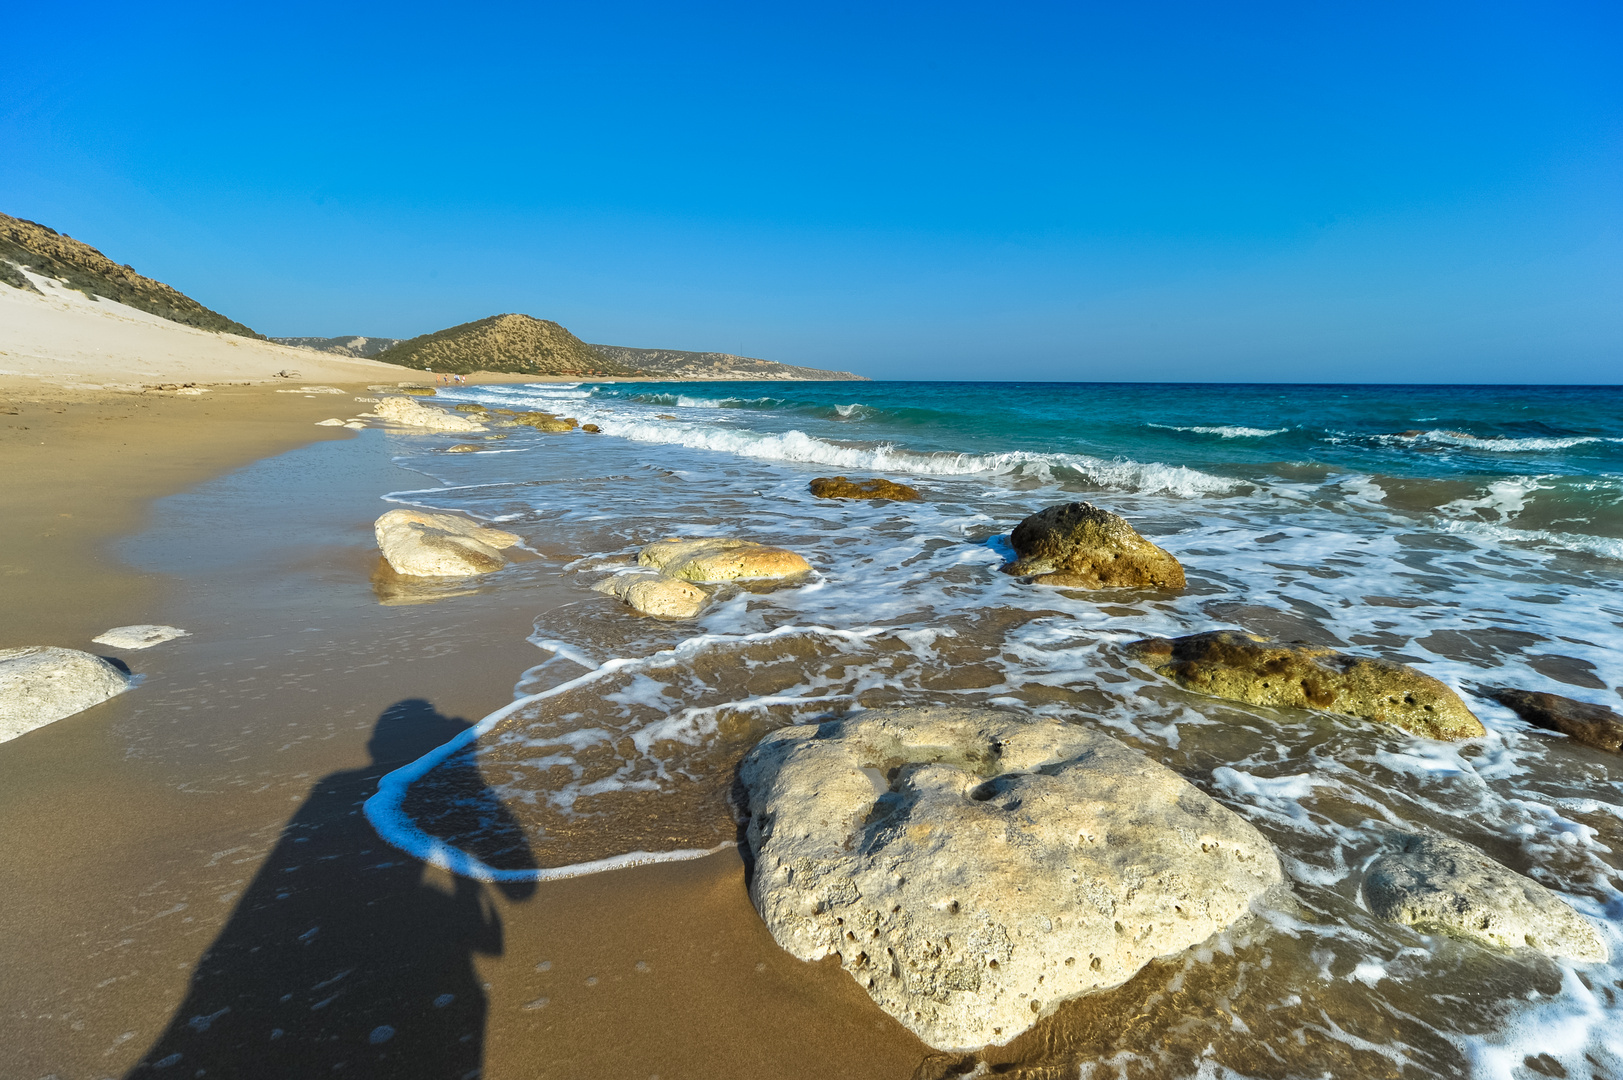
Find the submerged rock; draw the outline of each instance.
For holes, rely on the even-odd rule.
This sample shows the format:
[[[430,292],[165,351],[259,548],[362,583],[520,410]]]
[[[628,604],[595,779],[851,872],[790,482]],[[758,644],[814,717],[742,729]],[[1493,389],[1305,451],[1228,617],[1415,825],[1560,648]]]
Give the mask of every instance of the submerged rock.
[[[1590,922],[1543,886],[1493,860],[1471,846],[1446,837],[1411,835],[1400,838],[1400,848],[1377,859],[1370,867],[1363,884],[1364,899],[1375,916],[1421,930],[1447,933],[1499,949],[1533,948],[1546,954],[1586,962],[1605,962],[1609,949]]]
[[[138,650],[148,648],[180,637],[189,636],[189,632],[174,626],[150,624],[137,624],[113,628],[92,639],[92,642],[126,650]]]
[[[506,424],[528,426],[545,433],[561,433],[574,430],[579,424],[575,419],[568,417],[560,418],[553,414],[542,412],[515,413]]]
[[[1182,567],[1172,555],[1140,535],[1124,518],[1086,502],[1054,505],[1024,519],[1012,532],[1009,540],[1018,558],[1004,568],[1005,572],[1030,577],[1035,583],[1095,589],[1121,587],[1181,589],[1187,584]]]
[[[82,711],[128,689],[132,680],[118,667],[95,655],[67,648],[35,647],[0,649],[0,742],[9,741],[27,732]]]
[[[669,576],[699,582],[716,582],[757,579],[789,579],[808,573],[811,565],[801,556],[785,549],[734,538],[710,537],[683,540],[672,538],[656,542],[643,548],[638,556],[638,564],[658,570]]]
[[[486,430],[482,425],[465,417],[450,413],[436,407],[426,406],[411,398],[401,397],[388,397],[375,406],[374,415],[385,420],[402,425],[440,431],[471,432],[481,432]]]
[[[1408,666],[1381,659],[1361,657],[1302,643],[1282,643],[1239,631],[1220,630],[1171,639],[1151,638],[1128,644],[1126,652],[1162,676],[1196,692],[1256,705],[1316,709],[1393,725],[1418,736],[1449,740],[1485,735],[1483,726],[1449,686]]]
[[[745,759],[738,773],[749,804],[747,841],[755,861],[750,897],[778,943],[804,961],[834,955],[879,1005],[934,1048],[960,1050],[1011,1040],[1064,998],[1122,984],[1149,961],[1197,944],[1246,914],[1254,900],[1284,880],[1273,848],[1254,827],[1163,766],[1109,737],[1077,726],[985,708],[909,708],[870,711],[844,720],[782,728],[766,736]]]
[[[383,514],[375,524],[375,536],[385,559],[398,574],[422,577],[466,577],[499,569],[506,562],[501,550],[518,543],[520,539],[516,534],[480,525],[463,517],[408,509],[396,509]]]
[[[1614,753],[1623,752],[1623,715],[1602,705],[1584,702],[1554,694],[1527,691],[1504,687],[1482,689],[1484,695],[1511,709],[1525,721],[1539,727],[1564,734],[1577,742]]]
[[[616,574],[593,585],[594,591],[614,596],[642,614],[664,618],[687,619],[695,617],[710,599],[709,592],[687,581],[655,574]]]
[[[446,449],[445,453],[469,453],[481,451],[484,448],[477,444],[465,443],[461,443],[452,446]]]
[[[903,501],[915,501],[921,498],[920,493],[912,487],[882,478],[853,481],[843,476],[814,478],[810,483],[809,490],[814,497],[832,499],[859,499]]]

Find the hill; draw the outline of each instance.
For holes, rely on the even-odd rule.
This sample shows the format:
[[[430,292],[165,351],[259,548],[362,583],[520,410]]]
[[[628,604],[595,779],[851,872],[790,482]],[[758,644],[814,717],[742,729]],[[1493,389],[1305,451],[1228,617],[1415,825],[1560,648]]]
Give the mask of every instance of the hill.
[[[813,380],[836,381],[853,380],[866,381],[864,377],[847,372],[801,367],[760,359],[713,352],[695,352],[602,345],[594,344],[589,347],[608,360],[654,378],[705,380]]]
[[[337,337],[273,337],[268,340],[284,345],[357,358],[371,358],[399,343],[404,339],[348,335]]]
[[[97,249],[35,222],[0,214],[0,282],[37,294],[41,291],[20,270],[25,268],[42,277],[54,278],[92,299],[97,296],[179,324],[251,338],[263,338],[249,328],[207,308],[172,287],[139,274],[132,267],[115,263]]]
[[[453,373],[469,373],[480,370],[556,376],[625,376],[637,373],[604,357],[555,322],[520,314],[501,314],[403,341],[376,354],[374,359],[411,368]]]

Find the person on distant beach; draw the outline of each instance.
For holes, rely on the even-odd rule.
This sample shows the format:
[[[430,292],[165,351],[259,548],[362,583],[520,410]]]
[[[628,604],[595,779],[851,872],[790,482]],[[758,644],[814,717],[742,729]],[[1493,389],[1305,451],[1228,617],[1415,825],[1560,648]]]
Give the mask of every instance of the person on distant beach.
[[[485,885],[464,878],[425,880],[426,864],[385,844],[362,813],[359,804],[376,791],[378,778],[454,737],[468,725],[441,715],[425,701],[408,699],[383,712],[368,746],[374,760],[365,768],[335,773],[316,783],[194,972],[187,996],[129,1077],[293,1078],[335,1075],[402,1078],[477,1077],[482,1067],[486,1001],[473,957],[503,952],[502,928]],[[535,864],[521,833],[469,764],[436,769],[436,783],[451,783],[465,807],[477,807],[487,835],[499,838],[498,866],[531,869]],[[498,885],[512,899],[528,898],[535,885]]]

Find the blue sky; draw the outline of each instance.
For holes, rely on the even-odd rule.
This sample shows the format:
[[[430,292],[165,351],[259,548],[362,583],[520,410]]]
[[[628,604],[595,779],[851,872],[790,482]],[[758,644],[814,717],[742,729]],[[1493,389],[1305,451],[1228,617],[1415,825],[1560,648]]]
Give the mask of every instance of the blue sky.
[[[412,335],[506,310],[556,319],[588,341],[737,352],[885,377],[1267,381],[1623,382],[1623,9],[1611,4],[1284,4],[572,5],[21,5],[7,13],[8,64],[0,72],[0,211],[48,223],[268,334]]]

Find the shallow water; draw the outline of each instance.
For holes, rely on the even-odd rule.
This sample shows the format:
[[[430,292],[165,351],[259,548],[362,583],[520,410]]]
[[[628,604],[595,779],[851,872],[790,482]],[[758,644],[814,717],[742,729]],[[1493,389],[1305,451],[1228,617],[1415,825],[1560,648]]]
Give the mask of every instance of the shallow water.
[[[532,637],[545,659],[517,677],[516,703],[397,778],[372,809],[399,840],[477,877],[553,876],[704,852],[737,836],[729,795],[736,761],[770,727],[882,704],[989,703],[1103,728],[1156,757],[1250,820],[1277,845],[1297,903],[1145,970],[1122,988],[1063,1004],[1023,1038],[987,1052],[979,1067],[1020,1075],[1623,1076],[1623,762],[1529,727],[1475,690],[1500,683],[1617,705],[1623,608],[1623,392],[1614,389],[1070,386],[831,383],[483,387],[441,397],[561,412],[601,426],[604,435],[542,435],[519,427],[484,453],[444,455],[454,437],[390,436],[423,484],[390,497],[400,504],[463,510],[519,533],[535,549],[574,556],[562,571],[576,598],[540,614]],[[1412,664],[1458,689],[1489,730],[1485,738],[1444,745],[1353,720],[1203,699],[1159,680],[1121,653],[1126,641],[1227,626],[1339,646]],[[1454,835],[1549,886],[1600,925],[1615,960],[1576,968],[1532,954],[1505,955],[1374,921],[1358,900],[1361,874],[1395,832],[1419,826]],[[1187,591],[1090,593],[1028,586],[1002,573],[1008,530],[1032,510],[1080,497],[1123,514],[1185,564]],[[646,620],[589,587],[662,536],[741,534],[803,552],[815,569],[803,585],[768,591],[728,589],[692,624]],[[886,475],[920,488],[921,503],[847,503],[812,499],[806,481],[835,472]],[[521,826],[523,843],[460,803],[454,776],[471,763]],[[943,1059],[924,1067],[947,1076],[974,1063]],[[533,850],[540,872],[510,862],[518,849]]]

